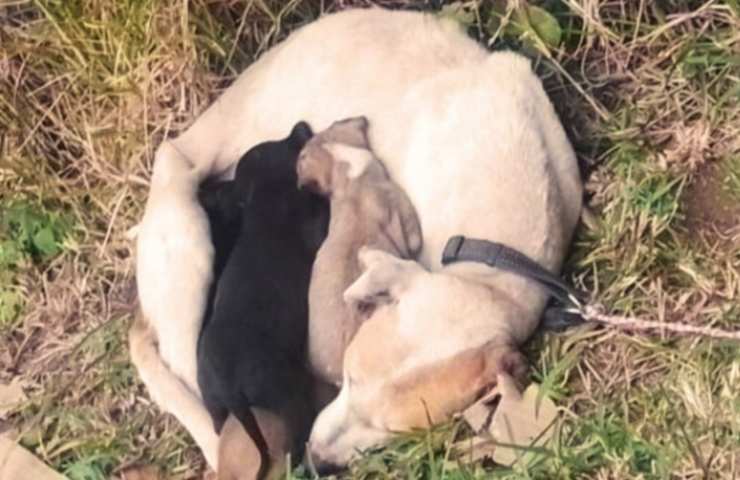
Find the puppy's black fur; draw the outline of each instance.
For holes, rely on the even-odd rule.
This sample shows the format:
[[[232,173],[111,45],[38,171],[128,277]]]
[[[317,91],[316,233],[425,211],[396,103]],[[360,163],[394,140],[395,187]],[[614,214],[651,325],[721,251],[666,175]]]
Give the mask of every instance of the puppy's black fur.
[[[232,412],[249,430],[254,423],[249,408],[255,407],[276,413],[290,426],[295,451],[299,450],[306,440],[315,412],[309,412],[312,384],[305,365],[308,308],[307,297],[312,265],[317,251],[327,234],[330,207],[325,199],[297,188],[296,162],[300,150],[312,134],[307,124],[301,122],[295,126],[289,136],[283,140],[263,143],[251,148],[238,163],[235,180],[201,192],[200,201],[209,216],[216,253],[215,267],[217,278],[212,310],[201,335],[198,352],[198,380],[205,404],[213,418],[216,431],[220,432],[227,415]]]

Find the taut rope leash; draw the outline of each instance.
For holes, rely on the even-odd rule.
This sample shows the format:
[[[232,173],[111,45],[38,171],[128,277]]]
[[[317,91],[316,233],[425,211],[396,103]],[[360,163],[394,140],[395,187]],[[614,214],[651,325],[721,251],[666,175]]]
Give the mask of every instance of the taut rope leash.
[[[462,236],[454,236],[449,239],[443,252],[442,265],[463,261],[467,261],[483,263],[493,268],[498,268],[539,282],[563,307],[547,307],[544,316],[544,326],[560,328],[580,324],[585,321],[596,322],[619,328],[639,330],[655,330],[686,334],[691,334],[740,341],[740,331],[731,331],[709,326],[697,326],[673,322],[667,323],[619,315],[605,315],[603,306],[586,302],[584,294],[567,285],[558,277],[519,251],[500,243],[477,239],[469,239]]]
[[[676,322],[667,323],[657,321],[619,315],[608,315],[604,313],[602,305],[585,305],[579,312],[583,319],[587,321],[597,322],[619,328],[638,330],[655,330],[683,334],[693,334],[707,337],[740,341],[740,331],[732,331],[714,327],[704,326],[699,326]]]

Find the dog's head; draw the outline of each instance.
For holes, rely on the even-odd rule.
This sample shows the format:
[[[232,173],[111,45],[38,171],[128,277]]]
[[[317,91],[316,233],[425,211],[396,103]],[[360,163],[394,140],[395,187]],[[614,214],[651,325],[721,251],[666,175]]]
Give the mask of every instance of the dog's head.
[[[352,305],[369,305],[375,310],[362,326],[345,353],[343,384],[339,395],[318,417],[310,437],[309,450],[313,462],[320,469],[332,465],[345,465],[357,452],[385,443],[394,433],[425,427],[443,421],[468,406],[495,385],[498,373],[505,372],[519,376],[525,367],[525,360],[512,345],[506,326],[511,312],[502,311],[491,299],[492,292],[486,286],[444,273],[429,273],[414,261],[402,260],[377,250],[363,249],[358,256],[365,272],[345,291],[345,301]]]
[[[339,186],[339,182],[359,176],[371,165],[377,162],[370,148],[367,134],[368,126],[367,118],[360,116],[335,122],[330,127],[314,136],[305,146],[298,159],[297,170],[299,186],[308,188],[324,195],[329,195]]]

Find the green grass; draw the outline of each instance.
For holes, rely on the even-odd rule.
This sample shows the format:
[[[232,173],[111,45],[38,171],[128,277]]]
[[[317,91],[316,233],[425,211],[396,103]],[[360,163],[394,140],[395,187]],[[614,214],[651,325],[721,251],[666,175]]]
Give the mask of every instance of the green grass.
[[[725,189],[731,196],[734,201],[740,202],[740,156],[735,156],[727,159],[725,169]]]
[[[60,253],[63,249],[71,244],[70,232],[72,225],[66,214],[62,211],[46,208],[38,202],[34,203],[26,200],[6,200],[0,206],[0,332],[7,332],[15,326],[24,304],[22,288],[16,283],[16,277],[32,268],[45,264]]]
[[[0,384],[19,376],[29,397],[6,422],[21,431],[24,446],[71,479],[109,479],[131,464],[152,464],[171,477],[194,478],[203,471],[203,460],[177,422],[153,406],[128,359],[125,335],[135,303],[133,246],[124,234],[142,215],[154,150],[162,138],[181,132],[243,68],[295,28],[339,6],[331,1],[83,0],[18,0],[0,5],[0,344]],[[524,4],[470,0],[443,3],[439,14],[455,18],[476,38],[493,49],[512,48],[533,58],[578,153],[586,178],[587,199],[597,221],[578,231],[567,269],[569,279],[615,311],[657,319],[740,329],[740,127],[740,8],[737,1],[592,2],[585,0],[549,0]],[[368,453],[349,467],[349,478],[508,479],[736,478],[740,473],[740,352],[736,344],[695,338],[629,332],[585,326],[564,334],[538,334],[527,347],[533,377],[565,412],[548,449],[528,453],[526,465],[508,468],[466,463],[452,446],[468,432],[459,422],[402,437],[385,449]],[[400,0],[348,0],[342,6],[377,4],[397,8],[437,8],[431,2]],[[299,468],[294,478],[311,478]]]

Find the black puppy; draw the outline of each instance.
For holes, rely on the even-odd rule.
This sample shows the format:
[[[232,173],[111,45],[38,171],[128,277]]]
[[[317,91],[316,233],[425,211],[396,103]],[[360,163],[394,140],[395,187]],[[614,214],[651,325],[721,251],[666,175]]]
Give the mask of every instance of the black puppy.
[[[299,453],[307,438],[315,413],[311,400],[313,384],[305,365],[308,306],[307,298],[312,265],[317,251],[327,234],[330,207],[326,200],[312,193],[297,189],[296,163],[299,152],[312,134],[309,126],[302,122],[295,126],[288,137],[282,140],[262,143],[249,150],[238,163],[235,180],[202,192],[199,199],[209,215],[216,253],[216,279],[213,305],[201,336],[198,351],[198,379],[204,402],[219,434],[230,413],[239,420],[262,454],[261,467],[273,470],[287,452]]]

